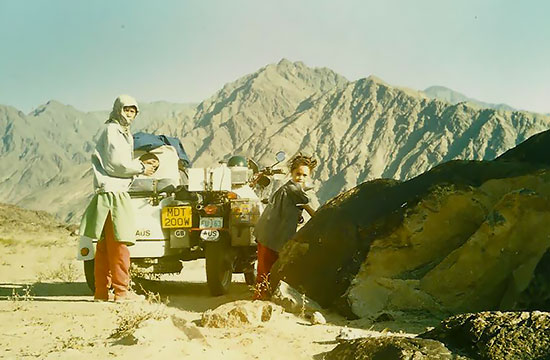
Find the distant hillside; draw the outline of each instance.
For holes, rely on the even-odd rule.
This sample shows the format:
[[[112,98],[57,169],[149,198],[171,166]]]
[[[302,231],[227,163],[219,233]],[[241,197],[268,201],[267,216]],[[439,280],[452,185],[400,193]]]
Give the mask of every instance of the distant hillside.
[[[53,211],[64,220],[71,220],[81,210],[83,199],[91,194],[90,156],[95,144],[95,139],[100,128],[108,117],[109,111],[102,111],[85,113],[55,101],[50,101],[27,115],[12,107],[0,105],[0,136],[2,141],[0,148],[0,202],[14,203],[27,208]],[[194,113],[195,104],[172,104],[164,102],[157,103],[141,105],[141,113],[133,127],[134,131],[151,127],[169,132],[172,124],[177,123],[180,128],[190,121],[190,113]],[[154,123],[161,120],[161,124]]]
[[[506,104],[493,104],[480,101],[476,99],[470,98],[463,94],[443,86],[432,86],[425,89],[424,92],[427,96],[433,99],[437,99],[442,100],[448,102],[452,104],[457,104],[461,102],[469,102],[477,105],[484,108],[490,108],[500,110],[513,111],[517,110]]]
[[[61,223],[49,213],[44,211],[37,211],[25,209],[9,204],[0,203],[0,232],[4,234],[14,228],[17,227],[20,232],[33,230],[40,231],[51,231],[56,229],[65,228],[66,225]]]
[[[255,159],[262,165],[270,165],[277,150],[283,150],[290,155],[300,151],[317,156],[320,161],[315,174],[317,196],[323,201],[366,180],[382,177],[404,180],[415,176],[442,162],[452,159],[492,159],[534,134],[549,128],[550,117],[538,114],[487,109],[467,103],[453,104],[428,97],[423,92],[393,87],[374,77],[351,82],[329,69],[308,67],[300,62],[283,61],[269,65],[226,85],[211,97],[197,105],[173,104],[161,102],[142,105],[142,112],[133,127],[134,132],[141,129],[180,137],[195,166],[212,166],[236,153]],[[0,150],[0,200],[35,209],[47,209],[67,221],[78,221],[92,191],[89,158],[98,129],[107,117],[108,112],[82,113],[69,106],[51,102],[26,116],[12,107],[0,106],[0,124],[2,143]]]

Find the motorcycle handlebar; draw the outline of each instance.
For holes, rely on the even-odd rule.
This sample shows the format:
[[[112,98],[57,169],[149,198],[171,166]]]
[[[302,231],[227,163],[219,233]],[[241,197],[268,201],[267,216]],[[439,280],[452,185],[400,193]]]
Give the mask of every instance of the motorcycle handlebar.
[[[267,176],[278,174],[282,174],[284,173],[282,169],[273,169],[269,167],[268,167],[264,169],[259,173],[261,173]]]
[[[265,178],[273,175],[280,174],[284,174],[284,171],[281,169],[272,169],[271,167],[267,167],[255,174],[255,175],[251,181],[250,180],[250,185],[254,186],[259,183],[262,178]],[[267,180],[269,184],[269,179],[267,179]]]

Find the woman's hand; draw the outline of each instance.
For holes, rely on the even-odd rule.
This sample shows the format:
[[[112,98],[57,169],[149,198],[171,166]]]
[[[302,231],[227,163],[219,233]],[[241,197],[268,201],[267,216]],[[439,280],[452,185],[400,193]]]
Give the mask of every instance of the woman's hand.
[[[147,176],[150,176],[154,174],[156,170],[156,169],[153,165],[144,162],[145,170],[143,174]]]

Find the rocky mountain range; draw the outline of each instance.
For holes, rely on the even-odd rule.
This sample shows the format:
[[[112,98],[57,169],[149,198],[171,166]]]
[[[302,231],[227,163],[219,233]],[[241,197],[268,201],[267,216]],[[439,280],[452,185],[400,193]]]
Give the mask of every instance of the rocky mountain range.
[[[276,152],[281,149],[291,155],[299,151],[317,156],[320,164],[315,174],[317,195],[322,202],[364,181],[381,177],[405,180],[420,174],[442,162],[456,158],[480,160],[492,159],[534,134],[549,128],[550,117],[533,113],[485,108],[466,102],[454,104],[427,96],[424,92],[392,86],[373,76],[351,82],[328,68],[310,68],[300,62],[283,61],[269,65],[226,85],[211,97],[198,104],[176,104],[159,102],[142,105],[142,110],[132,129],[179,136],[194,166],[209,166],[238,153],[254,159],[264,166],[272,163]],[[77,223],[92,191],[89,158],[98,131],[108,115],[108,111],[82,113],[70,106],[51,101],[27,115],[12,107],[0,105],[0,194],[0,202],[14,203],[27,208],[54,212],[61,220]]]

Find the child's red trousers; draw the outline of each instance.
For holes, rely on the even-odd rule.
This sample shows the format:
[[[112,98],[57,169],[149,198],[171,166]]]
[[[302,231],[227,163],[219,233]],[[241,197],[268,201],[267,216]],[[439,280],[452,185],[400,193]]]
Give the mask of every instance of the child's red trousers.
[[[255,300],[262,299],[269,299],[272,291],[269,279],[270,272],[273,265],[277,260],[279,256],[278,252],[273,250],[258,243],[257,252],[258,263],[257,264],[257,275],[254,298]]]

